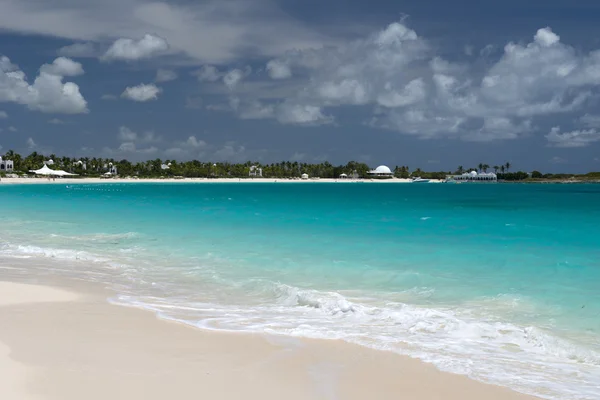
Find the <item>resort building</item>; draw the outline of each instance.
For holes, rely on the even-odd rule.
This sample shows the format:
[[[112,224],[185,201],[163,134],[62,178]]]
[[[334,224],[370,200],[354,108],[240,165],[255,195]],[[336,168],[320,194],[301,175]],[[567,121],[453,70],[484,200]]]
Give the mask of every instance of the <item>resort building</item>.
[[[109,171],[111,175],[118,175],[117,167],[111,163],[109,163]]]
[[[73,165],[80,167],[84,170],[87,170],[87,166],[85,162],[83,160],[79,160]]]
[[[309,175],[305,173],[304,172],[301,176],[302,181],[303,180],[307,180],[309,177]]]
[[[170,169],[170,168],[172,164],[170,163],[166,164],[162,163],[164,164],[161,164],[161,168],[162,170],[166,170]]]
[[[0,159],[0,171],[8,172],[12,172],[14,169],[14,165],[12,160],[4,160],[1,156]]]
[[[368,175],[370,178],[381,179],[388,179],[393,178],[393,174],[389,167],[388,167],[384,165],[379,165],[376,169],[369,171],[368,170]]]
[[[471,171],[458,175],[453,175],[447,178],[451,181],[464,182],[497,182],[497,175],[494,173],[479,173],[479,174],[475,171]]]
[[[252,177],[261,177],[262,179],[262,168],[261,168],[257,166],[251,166],[249,172],[249,176]]]

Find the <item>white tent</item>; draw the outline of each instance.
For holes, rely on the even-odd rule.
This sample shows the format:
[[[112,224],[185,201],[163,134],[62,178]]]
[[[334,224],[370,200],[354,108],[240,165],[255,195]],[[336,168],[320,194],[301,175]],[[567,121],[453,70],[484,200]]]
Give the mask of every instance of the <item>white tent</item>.
[[[28,171],[38,175],[55,176],[73,176],[78,174],[72,174],[62,170],[53,170],[49,168],[45,163],[44,166],[41,168],[37,170],[32,170]]]
[[[75,176],[78,174],[69,173],[63,170],[57,170],[55,171],[54,171],[57,176]]]
[[[43,167],[37,170],[32,170],[28,171],[39,175],[45,175],[49,176],[52,175],[56,175],[56,171],[55,171],[51,169],[45,164],[44,163]]]

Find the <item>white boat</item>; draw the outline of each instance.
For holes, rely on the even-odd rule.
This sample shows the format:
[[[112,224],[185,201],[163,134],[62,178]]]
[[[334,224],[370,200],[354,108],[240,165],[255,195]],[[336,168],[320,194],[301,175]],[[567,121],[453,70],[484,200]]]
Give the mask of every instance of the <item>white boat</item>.
[[[427,183],[431,181],[429,179],[425,179],[418,177],[414,178],[412,180],[413,183]]]

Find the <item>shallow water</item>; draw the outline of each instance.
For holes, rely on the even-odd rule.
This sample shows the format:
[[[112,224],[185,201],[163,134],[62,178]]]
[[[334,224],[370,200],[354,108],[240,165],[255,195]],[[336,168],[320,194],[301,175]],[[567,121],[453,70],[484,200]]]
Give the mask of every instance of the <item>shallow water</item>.
[[[186,184],[0,185],[2,204],[0,219],[5,234],[1,240],[0,256],[54,260],[46,266],[47,271],[106,283],[120,293],[113,301],[153,309],[161,316],[209,329],[240,330],[319,338],[335,338],[406,354],[434,363],[440,368],[548,398],[600,399],[600,207],[600,185],[542,185],[311,183],[282,184]],[[40,268],[24,269],[23,274],[40,274]]]

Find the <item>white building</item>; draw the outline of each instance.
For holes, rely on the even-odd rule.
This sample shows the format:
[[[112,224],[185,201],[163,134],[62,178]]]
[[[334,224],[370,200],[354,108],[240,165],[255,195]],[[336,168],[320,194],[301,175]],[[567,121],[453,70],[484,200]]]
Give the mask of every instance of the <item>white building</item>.
[[[108,173],[109,171],[111,175],[118,175],[118,171],[116,165],[113,165],[113,163],[109,163],[108,167]]]
[[[172,164],[170,163],[166,164],[161,164],[161,168],[162,170],[166,170],[170,169],[170,168]]]
[[[252,177],[262,177],[262,168],[261,168],[257,166],[251,166],[249,172],[249,176]]]
[[[4,160],[1,156],[0,159],[0,171],[8,172],[12,172],[14,169],[14,165],[12,160]]]
[[[79,161],[75,162],[75,165],[80,167],[84,170],[88,169],[87,168],[87,167],[86,163],[82,160],[77,160]]]
[[[303,180],[307,180],[309,177],[309,175],[305,173],[304,172],[301,176],[302,181]]]
[[[448,180],[458,181],[463,182],[497,182],[497,175],[494,173],[479,173],[479,174],[475,171],[471,171],[458,175],[449,176]]]
[[[388,167],[384,165],[379,165],[376,169],[369,171],[368,170],[368,175],[370,178],[381,179],[386,179],[393,178],[393,174],[389,167]]]
[[[44,161],[44,165],[45,164],[50,166],[55,164],[54,160],[52,159],[48,159],[50,160]]]

